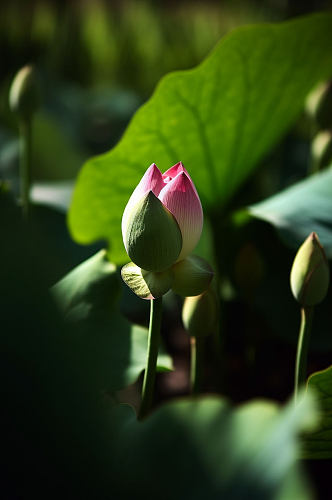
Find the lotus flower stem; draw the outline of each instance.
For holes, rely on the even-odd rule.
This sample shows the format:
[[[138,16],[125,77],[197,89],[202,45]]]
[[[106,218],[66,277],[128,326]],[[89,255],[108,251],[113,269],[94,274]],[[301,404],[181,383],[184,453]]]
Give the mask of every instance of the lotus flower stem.
[[[148,346],[147,363],[144,375],[141,404],[138,417],[140,419],[144,417],[149,413],[153,400],[157,360],[160,341],[160,333],[162,314],[162,297],[150,301],[150,318],[148,338]]]
[[[31,141],[32,137],[31,130],[31,118],[26,117],[22,117],[19,122],[20,142],[20,194],[23,214],[24,218],[28,217],[30,205],[30,184],[31,162]]]
[[[294,399],[296,404],[300,387],[305,384],[307,376],[307,362],[308,348],[311,329],[313,317],[314,307],[312,306],[303,306],[301,309],[301,321],[298,341],[297,350],[295,373],[295,378]]]
[[[202,379],[204,363],[205,337],[196,337],[192,336],[190,339],[191,345],[191,359],[190,376],[191,394],[197,394],[201,391],[202,383]]]

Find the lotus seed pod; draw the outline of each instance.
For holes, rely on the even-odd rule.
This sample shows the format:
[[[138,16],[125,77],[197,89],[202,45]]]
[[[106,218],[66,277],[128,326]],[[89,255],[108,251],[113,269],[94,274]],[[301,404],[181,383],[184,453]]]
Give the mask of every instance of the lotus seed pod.
[[[128,255],[135,264],[144,270],[158,272],[166,270],[175,263],[182,249],[182,235],[178,224],[175,218],[172,214],[155,195],[152,191],[149,191],[135,204],[131,207],[126,219],[123,229],[123,234],[124,242]]]
[[[296,300],[303,306],[313,306],[320,303],[326,296],[329,284],[329,265],[323,248],[316,233],[312,232],[299,249],[294,260],[290,277],[291,290]]]
[[[173,279],[172,290],[176,293],[182,296],[195,296],[204,292],[209,286],[214,275],[212,268],[203,258],[192,255],[178,262],[172,267],[173,275]]]
[[[216,294],[212,287],[200,295],[192,297],[186,297],[183,305],[182,316],[183,324],[191,336],[198,337],[204,337],[213,333],[217,327],[218,317],[218,303]]]
[[[28,118],[35,112],[39,105],[40,99],[40,90],[35,70],[33,66],[27,65],[22,68],[16,75],[11,85],[9,96],[9,101],[10,109],[24,117],[24,118]]]

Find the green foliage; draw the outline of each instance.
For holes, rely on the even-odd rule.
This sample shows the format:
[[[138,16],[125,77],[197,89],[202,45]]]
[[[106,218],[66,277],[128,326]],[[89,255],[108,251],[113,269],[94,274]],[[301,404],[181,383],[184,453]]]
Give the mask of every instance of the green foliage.
[[[33,125],[32,149],[33,153],[33,179],[48,180],[58,180],[71,179],[76,175],[80,165],[84,160],[85,154],[81,152],[60,125],[48,114],[39,111],[34,118]]]
[[[82,378],[98,390],[116,391],[134,382],[145,367],[146,361],[147,339],[147,329],[132,325],[119,312],[119,300],[120,285],[115,266],[107,260],[105,251],[101,251],[77,267],[53,287],[53,294],[63,313],[65,318],[72,326],[71,332],[67,339],[67,348]],[[160,370],[168,370],[173,367],[169,356],[164,355],[159,357],[158,366]]]
[[[304,458],[317,459],[323,459],[332,458],[332,366],[327,369],[316,373],[315,373],[309,377],[308,384],[308,388],[316,395],[318,406],[320,410],[320,417],[319,424],[315,432],[305,435],[303,442],[302,455]]]
[[[208,58],[195,69],[167,75],[160,83],[151,99],[137,112],[119,144],[111,152],[88,161],[78,179],[69,216],[69,224],[73,237],[82,244],[106,237],[110,243],[112,259],[117,263],[126,259],[121,239],[120,224],[122,214],[131,192],[150,163],[155,162],[163,170],[181,159],[198,187],[206,211],[221,210],[263,157],[293,122],[302,107],[305,96],[317,81],[329,76],[332,66],[331,15],[324,14],[275,25],[262,25],[238,29],[222,40]]]
[[[1,389],[5,420],[2,430],[3,452],[15,477],[7,477],[15,497],[29,496],[30,491],[55,485],[54,497],[61,497],[64,485],[70,498],[124,498],[146,492],[145,498],[272,499],[311,498],[310,491],[297,462],[297,433],[308,428],[315,415],[309,395],[298,407],[278,408],[275,404],[257,401],[233,409],[220,397],[185,399],[164,404],[139,423],[131,407],[114,405],[113,393],[137,380],[146,363],[147,330],[130,324],[120,313],[120,275],[103,250],[76,268],[52,288],[63,318],[46,292],[55,263],[62,260],[54,224],[46,211],[44,227],[35,215],[25,224],[0,190],[0,218],[4,245],[0,245],[1,337]],[[332,66],[331,15],[326,14],[280,24],[242,28],[225,38],[202,64],[196,68],[164,77],[151,100],[137,113],[119,145],[107,154],[89,161],[79,177],[69,218],[71,230],[77,240],[84,243],[107,237],[115,263],[126,259],[120,232],[121,214],[134,187],[149,164],[155,160],[162,170],[182,159],[195,180],[215,233],[223,227],[222,210],[299,113],[306,93],[321,78],[328,77]],[[331,219],[331,169],[249,209],[251,213],[278,226],[287,241],[298,245],[310,231],[317,231],[332,257]],[[34,178],[45,179],[72,178],[82,155],[67,140],[67,130],[61,131],[44,115],[36,115]],[[231,394],[241,398],[246,392],[246,377],[250,382],[252,366],[243,361],[241,351],[250,348],[250,338],[241,343],[249,329],[266,335],[266,324],[244,310],[239,322],[225,301],[223,332],[232,333],[237,355],[224,359],[224,366],[215,368],[212,355],[207,368],[217,380],[227,370]],[[308,458],[331,458],[331,368],[310,377],[309,384],[317,393],[323,415],[319,429],[306,435],[303,441],[303,455]],[[274,286],[269,271],[266,296],[272,303],[274,314],[291,324],[282,301],[291,302],[291,297]],[[100,34],[100,68],[114,48],[102,42],[108,39],[106,21],[102,13],[97,24],[92,18],[89,30]],[[134,272],[129,278],[139,277],[138,289],[144,297],[155,285],[152,273],[139,276]],[[53,202],[64,209],[68,198],[68,184],[62,184]],[[231,236],[221,229],[217,238],[231,251]],[[158,359],[159,369],[171,369],[171,359],[163,354]],[[214,301],[202,306],[211,321],[217,307]],[[210,255],[212,248],[208,237],[201,240],[202,253]],[[274,266],[273,272],[282,280],[285,259]],[[265,378],[271,391],[271,372],[257,370],[257,377]],[[150,46],[149,39],[139,36],[141,54]],[[316,330],[320,332],[319,320],[328,329],[327,315],[320,313]],[[276,354],[264,349],[265,367]],[[179,273],[175,289],[185,295]],[[172,285],[168,274],[162,284],[165,291]],[[89,66],[83,53],[84,73],[89,75]],[[212,327],[205,317],[203,327],[205,333]],[[40,184],[34,199],[43,198]],[[253,355],[254,370],[259,364],[259,356]],[[247,269],[255,260],[244,257]],[[238,382],[231,367],[239,371]],[[105,79],[114,70],[110,64]],[[265,303],[264,312],[272,317]],[[219,260],[223,253],[215,248]],[[248,282],[241,269],[237,272]],[[36,467],[40,476],[35,482]],[[256,221],[271,232],[269,226]]]
[[[112,413],[113,422],[118,421],[117,439],[115,448],[117,459],[116,476],[126,497],[139,491],[147,491],[148,498],[175,499],[190,498],[194,500],[203,498],[216,499],[222,498],[233,499],[253,498],[257,500],[296,498],[306,499],[311,498],[310,489],[305,489],[306,483],[301,476],[302,482],[299,481],[299,468],[296,464],[297,447],[295,436],[301,430],[312,424],[314,410],[310,397],[303,401],[296,409],[292,402],[282,411],[275,404],[263,401],[254,401],[233,410],[225,401],[216,397],[176,401],[163,406],[142,422],[137,422],[130,407],[116,407]]]
[[[270,223],[276,227],[287,244],[296,249],[313,230],[317,233],[328,258],[332,258],[332,228],[331,224],[332,202],[332,167],[327,170],[310,177],[261,202],[249,207],[249,212],[254,216]]]

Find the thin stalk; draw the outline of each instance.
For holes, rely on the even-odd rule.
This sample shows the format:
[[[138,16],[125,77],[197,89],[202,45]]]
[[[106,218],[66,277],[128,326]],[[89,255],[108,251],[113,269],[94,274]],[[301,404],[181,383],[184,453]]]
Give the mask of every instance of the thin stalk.
[[[23,216],[27,218],[29,214],[30,204],[30,186],[31,164],[31,153],[32,147],[31,142],[32,138],[31,127],[31,118],[21,118],[19,123],[20,141],[20,193]]]
[[[202,385],[203,372],[204,364],[204,359],[205,337],[190,337],[191,347],[191,363],[190,374],[191,394],[197,394],[201,391]]]
[[[301,321],[298,341],[297,350],[295,372],[295,378],[294,397],[296,403],[300,387],[305,384],[307,376],[307,366],[308,348],[312,324],[314,307],[301,307]]]
[[[138,417],[140,419],[147,415],[152,405],[155,381],[157,359],[160,340],[160,333],[162,314],[162,297],[150,301],[150,318],[148,340],[148,344],[147,363],[144,375],[141,404]]]

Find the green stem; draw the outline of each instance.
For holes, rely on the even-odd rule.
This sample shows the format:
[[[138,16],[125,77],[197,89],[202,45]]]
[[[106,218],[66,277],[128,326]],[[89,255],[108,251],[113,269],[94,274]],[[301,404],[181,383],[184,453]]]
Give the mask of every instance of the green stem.
[[[296,361],[295,374],[295,380],[294,397],[296,403],[300,387],[305,384],[307,376],[307,364],[308,348],[313,316],[314,307],[301,307],[301,321],[298,341]]]
[[[147,415],[152,405],[155,380],[157,359],[160,340],[160,333],[162,314],[162,297],[150,301],[150,319],[148,339],[148,345],[147,364],[144,376],[142,391],[142,399],[138,417],[140,419]]]
[[[32,137],[31,130],[31,118],[21,118],[19,123],[20,141],[20,192],[23,216],[26,218],[28,217],[30,205],[30,186],[31,164],[31,141]]]
[[[191,394],[197,394],[201,391],[202,383],[203,372],[204,362],[204,357],[205,337],[190,337],[191,347],[191,367],[190,372]]]

